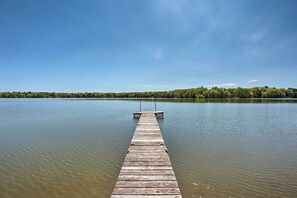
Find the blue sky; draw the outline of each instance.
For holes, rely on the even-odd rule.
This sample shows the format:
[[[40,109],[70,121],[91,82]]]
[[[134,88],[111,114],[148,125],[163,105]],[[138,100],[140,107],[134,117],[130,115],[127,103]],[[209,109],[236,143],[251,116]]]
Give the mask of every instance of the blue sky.
[[[54,91],[58,92],[111,91],[119,92],[125,91],[169,90],[174,89],[204,86],[237,87],[271,86],[280,87],[297,87],[297,0],[188,0],[129,0],[125,1],[101,0],[25,0],[0,0],[0,91]]]

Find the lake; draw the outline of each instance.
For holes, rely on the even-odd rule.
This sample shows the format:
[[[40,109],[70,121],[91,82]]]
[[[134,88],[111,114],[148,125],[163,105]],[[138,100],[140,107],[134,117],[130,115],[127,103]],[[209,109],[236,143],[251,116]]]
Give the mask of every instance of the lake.
[[[159,121],[160,126],[183,197],[292,197],[297,197],[297,100],[289,99],[245,99],[187,100],[158,100],[157,108],[166,112],[164,119]],[[96,100],[74,99],[0,99],[0,198],[17,197],[110,197],[137,123],[133,118],[132,113],[139,110],[139,100]],[[153,110],[155,104],[145,99],[142,103],[142,110]]]

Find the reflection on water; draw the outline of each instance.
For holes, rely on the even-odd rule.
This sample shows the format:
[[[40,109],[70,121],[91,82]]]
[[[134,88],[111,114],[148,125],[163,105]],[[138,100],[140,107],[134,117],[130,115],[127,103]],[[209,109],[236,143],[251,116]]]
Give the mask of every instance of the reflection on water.
[[[254,104],[251,100],[241,99],[237,101],[224,101],[218,99],[206,102],[172,99],[158,102],[158,109],[165,110],[165,117],[160,125],[179,184],[184,197],[297,197],[297,118],[297,109],[296,100],[258,100]],[[136,120],[132,120],[132,112],[139,109],[139,101],[131,100],[78,100],[40,99],[0,99],[0,197],[109,197],[112,191],[136,125]],[[143,102],[143,110],[149,110],[155,108],[152,102]]]
[[[140,99],[136,98],[124,98],[120,99],[109,99],[107,100],[112,100],[119,101],[117,100],[126,101],[134,101],[151,102],[155,101],[165,103],[163,102],[183,103],[251,103],[255,104],[260,103],[266,104],[271,103],[297,103],[297,98],[155,98],[144,98]],[[75,98],[73,99],[64,99],[67,100],[105,100],[107,99],[94,98],[84,99],[86,98],[81,99]]]

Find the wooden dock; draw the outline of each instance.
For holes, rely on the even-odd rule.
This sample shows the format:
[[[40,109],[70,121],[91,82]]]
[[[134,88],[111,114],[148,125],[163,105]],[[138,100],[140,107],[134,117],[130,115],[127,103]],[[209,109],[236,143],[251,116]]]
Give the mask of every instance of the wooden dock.
[[[156,117],[156,112],[136,112],[140,115],[139,121],[137,126],[128,151],[111,197],[116,198],[182,198],[175,175],[172,168],[171,164]]]
[[[164,112],[162,111],[148,111],[144,112],[147,114],[150,113],[155,115],[155,117],[159,118],[163,118],[164,116]],[[140,116],[144,113],[140,111],[141,112],[134,112],[133,115],[134,118],[140,118]]]

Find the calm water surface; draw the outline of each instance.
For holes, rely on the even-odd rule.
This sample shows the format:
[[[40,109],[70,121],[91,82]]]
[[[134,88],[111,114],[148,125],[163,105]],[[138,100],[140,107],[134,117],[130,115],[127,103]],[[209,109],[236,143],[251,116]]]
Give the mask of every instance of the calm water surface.
[[[245,100],[183,101],[158,101],[158,108],[165,111],[165,118],[159,122],[181,190],[184,197],[297,197],[297,101],[291,100],[280,100],[256,101]],[[132,112],[138,109],[139,105],[138,101],[128,100],[72,100],[50,99],[0,99],[0,197],[110,197],[135,128],[137,121],[132,119]],[[147,110],[153,109],[153,103],[143,101],[143,108]]]

